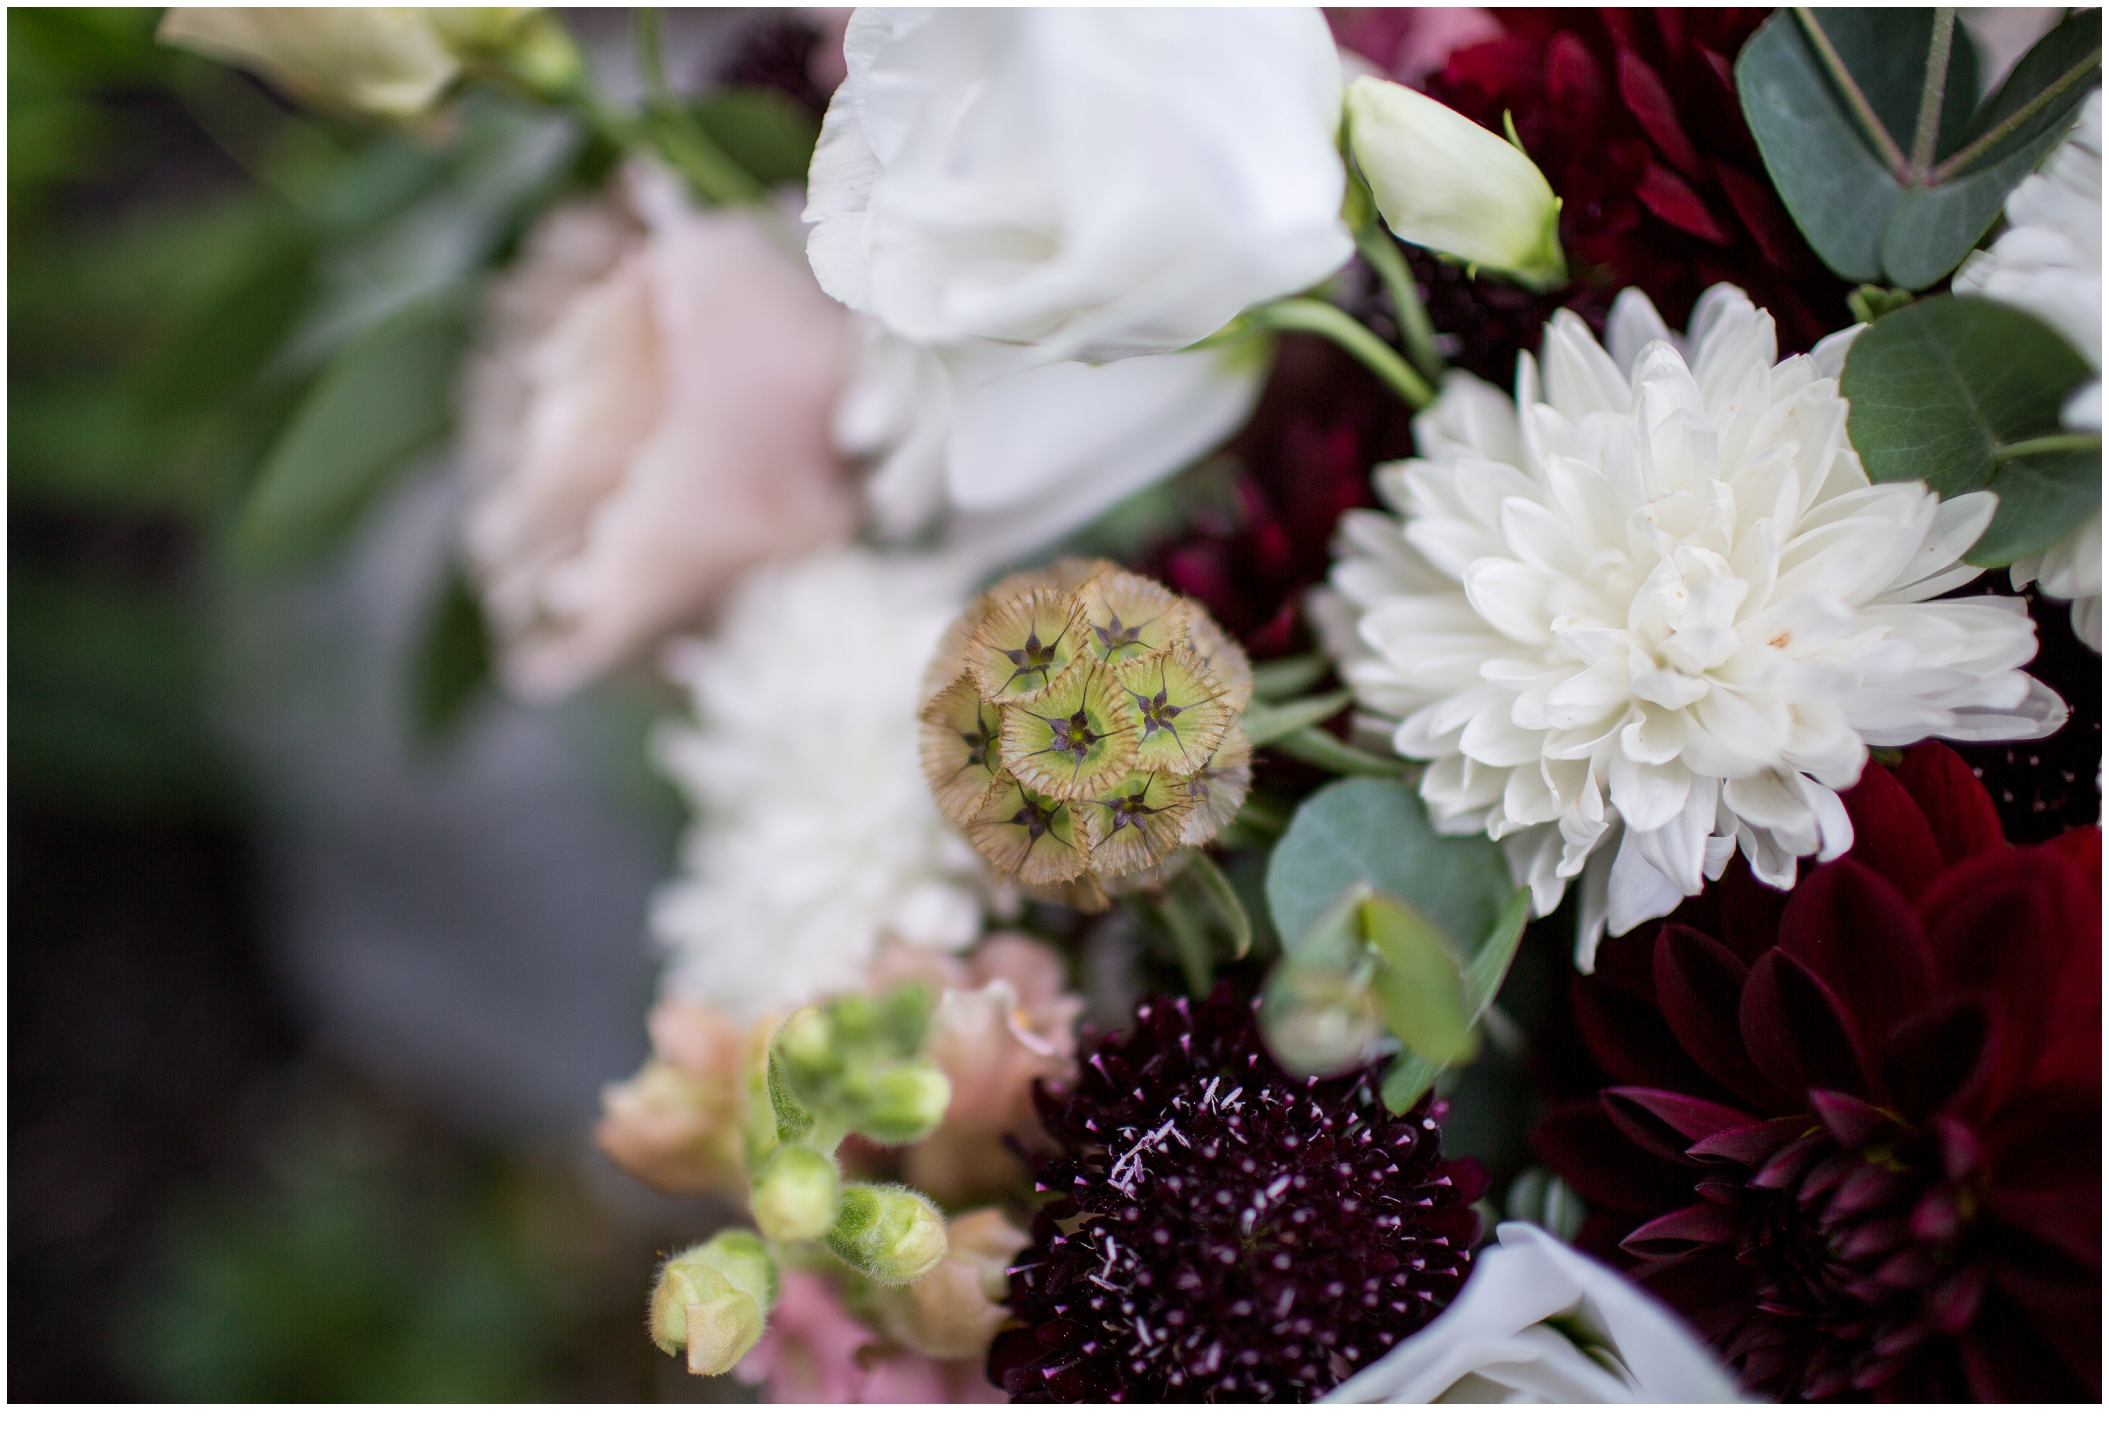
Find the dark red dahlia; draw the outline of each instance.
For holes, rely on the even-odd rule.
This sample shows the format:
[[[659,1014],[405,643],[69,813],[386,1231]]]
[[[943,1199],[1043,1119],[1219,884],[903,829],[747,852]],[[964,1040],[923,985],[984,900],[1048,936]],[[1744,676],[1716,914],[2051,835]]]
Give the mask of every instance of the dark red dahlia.
[[[1425,82],[1428,93],[1499,134],[1509,114],[1525,149],[1563,200],[1560,232],[1574,284],[1544,298],[1492,280],[1475,281],[1421,253],[1414,258],[1435,329],[1458,338],[1457,363],[1506,388],[1512,381],[1516,350],[1536,348],[1543,322],[1555,307],[1568,306],[1600,330],[1611,301],[1624,286],[1640,286],[1672,325],[1682,327],[1698,294],[1714,282],[1733,282],[1774,315],[1782,351],[1805,351],[1824,335],[1849,323],[1845,284],[1832,277],[1808,248],[1776,194],[1739,109],[1731,71],[1737,52],[1770,11],[1759,9],[1499,9],[1502,37],[1459,49]]]
[[[1377,1098],[1375,1071],[1332,1080],[1290,1080],[1265,1054],[1250,1005],[1225,984],[1203,1003],[1159,997],[1141,1006],[1127,1034],[1085,1041],[1078,1081],[1039,1093],[1040,1119],[1067,1154],[1042,1167],[1036,1186],[1057,1197],[1033,1218],[1033,1242],[1012,1264],[1009,1306],[1017,1322],[993,1342],[987,1376],[1019,1402],[1296,1402],[1314,1398],[1428,1322],[1457,1294],[1480,1230],[1472,1207],[1486,1180],[1478,1164],[1441,1157],[1438,1102],[1393,1117]]]
[[[1962,746],[1957,749],[1989,792],[2010,843],[2039,843],[2072,828],[2097,824],[2103,803],[2098,781],[2102,759],[2102,657],[2074,635],[2070,623],[2070,603],[2044,597],[2032,587],[2026,589],[2030,617],[2035,625],[2039,651],[2025,668],[2068,702],[2073,712],[2063,727],[2049,738],[2017,743]],[[1988,574],[1964,591],[2011,596],[2005,570]]]
[[[1577,1030],[1605,1088],[1549,1110],[1533,1140],[1593,1209],[1579,1243],[1620,1264],[1683,1312],[1726,1356],[1748,1389],[1789,1400],[2082,1400],[2100,1395],[2101,866],[2099,830],[2079,829],[2038,847],[2008,848],[1988,797],[1953,751],[1929,742],[1911,750],[1895,774],[1873,765],[1845,800],[1858,838],[1849,856],[1811,870],[1787,896],[1761,888],[1739,867],[1667,919],[1605,946],[1595,976],[1577,979],[1571,996]]]

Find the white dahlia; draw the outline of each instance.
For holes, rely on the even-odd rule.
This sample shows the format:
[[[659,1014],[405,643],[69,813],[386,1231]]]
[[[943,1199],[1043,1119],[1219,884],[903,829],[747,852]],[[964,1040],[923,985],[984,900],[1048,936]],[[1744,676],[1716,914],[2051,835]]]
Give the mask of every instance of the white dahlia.
[[[2029,312],[2062,333],[2099,374],[2102,331],[2102,182],[2101,91],[2088,97],[2067,139],[2007,197],[2005,211],[2010,227],[1987,252],[1974,252],[1953,278],[1954,292],[1979,294]],[[2100,511],[2037,556],[2014,563],[2009,576],[2016,588],[2033,581],[2044,595],[2074,601],[2070,618],[2075,633],[2097,652],[2102,649],[2102,531]],[[2063,408],[2062,421],[2067,431],[2102,431],[2100,376],[2076,391]]]
[[[1849,443],[1835,377],[1849,336],[1777,363],[1773,321],[1733,287],[1717,286],[1695,307],[1689,343],[1671,334],[1639,291],[1626,291],[1611,314],[1609,352],[1567,311],[1548,323],[1541,361],[1519,357],[1516,401],[1458,371],[1415,424],[1421,458],[1378,468],[1376,486],[1399,517],[1365,510],[1343,518],[1338,563],[1313,612],[1343,675],[1401,755],[1428,761],[1420,790],[1440,830],[1498,839],[1541,916],[1558,904],[1568,879],[1583,878],[1577,963],[1591,967],[1598,938],[1666,914],[1722,871],[1739,842],[1757,877],[1787,888],[1801,856],[1836,857],[1852,844],[1851,826],[1836,792],[1856,782],[1871,745],[1901,746],[1932,735],[1980,742],[2042,736],[2068,711],[2056,695],[2018,670],[2036,648],[2023,603],[1991,596],[1932,601],[1978,574],[1959,560],[1989,523],[1994,501],[1981,493],[1942,503],[1919,482],[1871,485]]]
[[[881,943],[889,939],[948,951],[970,945],[982,927],[984,873],[972,848],[944,823],[923,779],[918,743],[921,674],[964,598],[950,571],[852,549],[758,571],[740,585],[714,641],[682,644],[668,670],[692,692],[696,726],[666,729],[655,741],[656,758],[688,798],[697,819],[680,848],[682,872],[654,901],[652,932],[670,953],[666,990],[749,1018],[798,1005],[821,993],[859,988]]]

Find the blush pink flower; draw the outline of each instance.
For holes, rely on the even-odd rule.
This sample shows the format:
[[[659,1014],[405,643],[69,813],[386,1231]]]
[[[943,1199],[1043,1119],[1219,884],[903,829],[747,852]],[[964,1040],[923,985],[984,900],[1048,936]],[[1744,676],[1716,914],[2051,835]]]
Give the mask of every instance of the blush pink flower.
[[[634,169],[612,198],[557,210],[528,236],[523,261],[494,289],[489,344],[469,379],[469,456],[478,489],[466,521],[466,549],[503,648],[506,681],[523,697],[545,701],[568,692],[677,627],[700,620],[748,568],[764,560],[800,555],[849,536],[857,504],[829,442],[828,421],[848,361],[846,313],[819,292],[801,258],[772,238],[761,219],[745,211],[692,209],[665,175]]]
[[[1069,990],[1061,954],[1023,933],[993,935],[967,960],[927,950],[896,946],[883,951],[871,968],[875,988],[918,979],[939,992],[925,1048],[952,1083],[952,1102],[937,1132],[911,1148],[904,1163],[908,1181],[944,1201],[993,1198],[1024,1179],[1024,1167],[1004,1140],[1009,1135],[1028,1145],[1048,1146],[1035,1115],[1032,1092],[1036,1079],[1065,1080],[1074,1073],[1075,1024],[1084,1002]]]
[[[891,1342],[849,1314],[827,1283],[812,1274],[786,1270],[781,1276],[779,1296],[765,1335],[733,1371],[741,1382],[761,1385],[765,1401],[774,1404],[821,1403],[999,1403],[1005,1398],[982,1378],[979,1359],[938,1361]]]
[[[665,999],[654,1008],[648,1022],[654,1054],[632,1079],[603,1088],[602,1117],[595,1129],[595,1142],[620,1168],[665,1193],[683,1194],[710,1192],[738,1181],[742,1166],[740,1127],[742,1064],[749,1047],[767,1038],[773,1022],[746,1032],[715,1008],[679,999]]]

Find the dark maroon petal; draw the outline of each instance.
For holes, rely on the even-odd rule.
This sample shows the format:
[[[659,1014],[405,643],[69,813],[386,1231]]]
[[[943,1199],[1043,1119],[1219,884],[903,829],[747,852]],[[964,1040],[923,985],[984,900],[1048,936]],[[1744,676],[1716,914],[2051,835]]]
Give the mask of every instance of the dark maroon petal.
[[[1902,1021],[1892,1029],[1881,1050],[1881,1076],[1898,1111],[1908,1119],[1922,1121],[1975,1093],[1989,1071],[1988,1046],[1993,1026],[1980,1001],[1967,999],[1951,1002]]]
[[[1795,236],[1791,219],[1774,198],[1770,189],[1747,172],[1717,159],[1713,165],[1713,172],[1734,211],[1755,240],[1761,252],[1770,264],[1783,268],[1790,266],[1794,258]]]
[[[1916,802],[1947,864],[1952,865],[1981,853],[2005,850],[2006,843],[1993,800],[1960,756],[1938,742],[1926,741],[1908,749],[1895,777]]]
[[[1683,231],[1718,244],[1727,242],[1729,237],[1688,184],[1673,172],[1650,162],[1636,191],[1637,198],[1657,217]]]
[[[1655,1088],[1701,1096],[1717,1096],[1721,1088],[1688,1057],[1652,1000],[1629,988],[1619,987],[1611,976],[1600,973],[1592,978],[1575,978],[1572,994],[1576,1022],[1592,1054],[1617,1084]],[[1645,969],[1640,980],[1648,982]]]
[[[1907,1220],[1893,1215],[1861,1225],[1849,1232],[1837,1245],[1837,1252],[1842,1259],[1857,1261],[1891,1253],[1908,1241],[1911,1235]]]
[[[1933,987],[1929,951],[1913,912],[1897,889],[1853,857],[1818,867],[1798,884],[1781,919],[1778,945],[1820,976],[1838,996],[1862,1039],[1880,1039],[1899,1020],[1923,1006]],[[1932,855],[1930,837],[1925,848]]]
[[[1914,1237],[1930,1242],[1947,1242],[1959,1235],[1966,1222],[1960,1204],[1951,1192],[1940,1190],[1925,1194],[1914,1208],[1909,1218],[1909,1228]]]
[[[1983,1296],[1986,1278],[1982,1270],[1966,1269],[1946,1279],[1929,1294],[1928,1307],[1933,1327],[1942,1333],[1957,1334],[1964,1329],[1975,1315]]]
[[[1621,47],[1616,58],[1621,98],[1668,162],[1688,179],[1697,180],[1705,174],[1699,155],[1678,120],[1676,108],[1659,75],[1630,48]]]
[[[1691,1164],[1676,1165],[1649,1153],[1618,1130],[1601,1106],[1594,1101],[1551,1107],[1532,1133],[1533,1148],[1544,1164],[1578,1191],[1591,1206],[1649,1217],[1688,1202],[1695,1170]]]
[[[1657,1218],[1628,1234],[1621,1246],[1636,1256],[1653,1259],[1677,1259],[1704,1248],[1731,1243],[1737,1234],[1735,1211],[1710,1203],[1700,1203]]]
[[[1867,1097],[1870,1090],[1859,1041],[1841,1001],[1823,981],[1799,961],[1776,948],[1759,959],[1746,983],[1738,1016],[1748,1056],[1780,1090],[1804,1098],[1810,1088],[1826,1088]]]
[[[1750,1180],[1750,1187],[1762,1189],[1784,1189],[1797,1184],[1805,1172],[1818,1157],[1836,1146],[1823,1132],[1812,1132],[1785,1146],[1755,1171]]]
[[[1748,969],[1732,951],[1692,928],[1672,923],[1659,930],[1651,969],[1661,1015],[1683,1051],[1733,1096],[1748,1102],[1760,1113],[1777,1114],[1796,1110],[1799,1097],[1775,1086],[1751,1061],[1743,1045],[1738,1012]]]
[[[1913,1192],[1914,1183],[1910,1176],[1879,1164],[1862,1162],[1835,1191],[1818,1220],[1824,1228],[1833,1228],[1846,1219],[1871,1210],[1903,1202]]]
[[[1808,1100],[1826,1127],[1842,1146],[1851,1149],[1862,1149],[1876,1142],[1892,1139],[1903,1131],[1903,1127],[1895,1117],[1857,1097],[1822,1089],[1811,1089]]]
[[[1877,874],[1908,901],[1917,898],[1946,864],[1927,818],[1907,788],[1885,767],[1870,763],[1857,784],[1840,795],[1853,826],[1854,844],[1848,855],[1856,863]]]
[[[1754,1168],[1812,1130],[1812,1126],[1806,1116],[1764,1121],[1750,1126],[1731,1129],[1702,1138],[1686,1150],[1687,1155],[1696,1160],[1730,1162]]]
[[[1961,1121],[1953,1118],[1936,1119],[1933,1131],[1939,1150],[1945,1177],[1951,1181],[1961,1181],[1976,1173],[1984,1161],[1984,1149],[1976,1133]]]
[[[1690,1143],[1722,1131],[1750,1126],[1760,1121],[1738,1110],[1685,1095],[1641,1088],[1613,1088],[1604,1090],[1603,1097],[1616,1122],[1622,1110],[1642,1114],[1667,1126],[1675,1140],[1675,1153],[1682,1157]]]
[[[1844,1182],[1860,1164],[1859,1156],[1852,1152],[1834,1151],[1816,1163],[1803,1179],[1797,1191],[1797,1200],[1807,1206],[1827,1194]]]

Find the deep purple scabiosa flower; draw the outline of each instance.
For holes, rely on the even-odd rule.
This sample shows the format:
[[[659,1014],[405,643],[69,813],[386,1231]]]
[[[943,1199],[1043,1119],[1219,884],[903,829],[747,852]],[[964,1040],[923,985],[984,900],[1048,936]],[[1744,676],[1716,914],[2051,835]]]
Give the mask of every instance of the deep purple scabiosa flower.
[[[1434,1318],[1458,1292],[1481,1228],[1471,1205],[1486,1183],[1476,1162],[1442,1158],[1438,1101],[1394,1117],[1378,1100],[1375,1070],[1329,1080],[1288,1078],[1265,1053],[1250,1004],[1224,984],[1203,1003],[1161,996],[1142,1005],[1126,1034],[1085,1040],[1077,1082],[1039,1090],[1041,1121],[1067,1153],[1041,1168],[1037,1188],[1056,1197],[1033,1218],[1033,1243],[1012,1263],[1009,1306],[1017,1323],[994,1340],[988,1378],[1020,1402],[1299,1402],[1314,1399]]]
[[[2007,847],[1989,798],[1953,751],[1922,742],[1893,774],[1873,764],[1844,799],[1857,839],[1847,856],[1814,868],[1785,896],[1758,887],[1738,865],[1672,916],[1605,945],[1595,974],[1573,985],[1573,1023],[1605,1086],[1547,1111],[1534,1136],[1540,1155],[1584,1197],[1592,1213],[1577,1243],[1619,1264],[1680,1311],[1720,1349],[1746,1389],[1786,1400],[2078,1401],[2100,1396],[2101,832],[2078,828],[2037,847]]]

